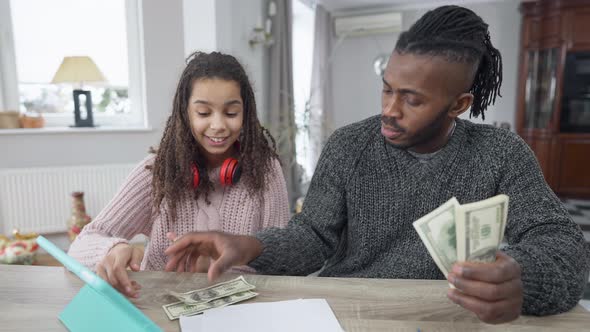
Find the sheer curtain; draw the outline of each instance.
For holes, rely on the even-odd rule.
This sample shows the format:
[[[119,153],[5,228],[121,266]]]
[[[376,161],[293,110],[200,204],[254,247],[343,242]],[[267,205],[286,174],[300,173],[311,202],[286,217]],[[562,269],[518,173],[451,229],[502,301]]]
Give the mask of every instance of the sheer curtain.
[[[313,51],[313,59],[310,96],[308,105],[309,117],[309,140],[310,142],[309,161],[310,171],[314,170],[323,147],[327,139],[333,130],[333,115],[332,74],[331,62],[332,58],[332,50],[334,43],[334,36],[332,20],[332,16],[325,8],[318,4],[315,8],[315,31]]]
[[[270,48],[269,60],[270,64],[269,79],[269,117],[270,129],[277,142],[277,146],[284,171],[291,207],[300,195],[300,168],[296,161],[296,148],[295,143],[296,127],[294,118],[293,82],[292,59],[292,29],[291,0],[275,0],[276,8],[275,24],[273,30],[274,43]]]

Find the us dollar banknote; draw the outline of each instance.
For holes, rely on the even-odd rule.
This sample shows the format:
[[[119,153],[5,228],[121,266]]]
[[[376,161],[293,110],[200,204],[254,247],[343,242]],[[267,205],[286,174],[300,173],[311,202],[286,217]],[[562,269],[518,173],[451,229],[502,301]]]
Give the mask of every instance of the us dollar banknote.
[[[458,214],[456,230],[457,230],[457,259],[460,261],[483,262],[494,262],[496,259],[496,253],[504,235],[504,230],[506,225],[509,199],[507,195],[498,195],[482,201],[462,205]]]
[[[177,319],[181,316],[188,316],[200,314],[209,309],[222,307],[243,301],[250,299],[258,295],[258,293],[249,290],[247,291],[235,293],[225,297],[220,298],[207,302],[201,303],[194,305],[187,304],[181,301],[168,304],[163,306],[164,311],[169,319],[173,320]]]
[[[451,269],[453,264],[458,261],[487,262],[493,262],[496,258],[496,253],[503,238],[507,220],[509,196],[501,194],[488,199],[472,203],[461,205],[454,197],[433,211],[413,223],[414,227],[437,266],[446,277]]]
[[[226,297],[233,294],[255,289],[255,286],[250,284],[241,276],[237,277],[237,278],[205,288],[191,291],[184,293],[180,293],[173,291],[168,291],[169,294],[185,304],[193,305],[210,302],[211,301]]]
[[[446,277],[452,266],[457,260],[456,224],[455,223],[457,212],[460,205],[458,201],[453,197],[445,203],[428,214],[415,221],[413,225],[434,261]]]

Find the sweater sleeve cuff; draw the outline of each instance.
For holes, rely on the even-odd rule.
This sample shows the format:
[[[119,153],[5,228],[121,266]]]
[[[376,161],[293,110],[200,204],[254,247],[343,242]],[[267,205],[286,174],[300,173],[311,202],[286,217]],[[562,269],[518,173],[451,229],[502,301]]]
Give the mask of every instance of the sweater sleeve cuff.
[[[543,268],[536,263],[534,252],[529,252],[526,247],[522,248],[517,246],[509,246],[501,250],[506,254],[516,260],[519,264],[521,268],[521,278],[523,286],[523,300],[522,313],[526,315],[543,315],[560,313],[570,310],[578,301],[569,298],[565,284],[560,280],[555,280],[553,271],[548,267]]]
[[[240,274],[257,274],[257,271],[253,268],[249,266],[243,265],[245,266],[236,266],[231,268],[229,272],[231,273]]]
[[[79,262],[93,271],[96,271],[96,264],[102,260],[115,245],[122,243],[130,243],[126,238],[113,238],[94,234],[92,235],[88,235],[81,238],[77,238],[71,245],[69,249],[68,254]]]
[[[254,269],[259,273],[266,274],[283,274],[287,272],[285,268],[283,273],[281,273],[281,269],[273,266],[273,254],[271,250],[269,250],[270,238],[266,237],[263,231],[255,236],[258,240],[262,243],[263,249],[262,253],[256,258],[249,263],[248,262],[248,266]]]
[[[124,238],[109,238],[106,242],[105,240],[105,245],[100,247],[98,250],[101,259],[105,257],[112,248],[117,245],[122,243],[126,244],[130,244],[128,240]]]

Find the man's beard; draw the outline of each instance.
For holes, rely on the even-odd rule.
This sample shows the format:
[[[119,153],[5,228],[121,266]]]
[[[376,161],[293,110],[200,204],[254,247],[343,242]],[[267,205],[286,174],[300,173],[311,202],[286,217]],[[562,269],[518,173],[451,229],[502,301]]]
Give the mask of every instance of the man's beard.
[[[385,140],[393,146],[402,149],[409,149],[415,146],[422,144],[431,140],[438,135],[440,131],[444,124],[444,119],[450,109],[451,104],[443,109],[437,116],[434,120],[433,120],[412,138],[411,138],[409,142],[401,143],[396,144],[387,139]],[[406,132],[406,129],[400,127],[395,118],[382,115],[381,118],[382,123],[394,128],[399,131]]]

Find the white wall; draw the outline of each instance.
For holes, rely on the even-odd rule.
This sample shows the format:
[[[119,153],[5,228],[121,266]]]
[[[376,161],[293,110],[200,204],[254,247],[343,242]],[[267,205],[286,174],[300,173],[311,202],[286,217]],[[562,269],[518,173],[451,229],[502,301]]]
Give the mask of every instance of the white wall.
[[[185,58],[197,50],[208,52],[213,51],[217,49],[216,20],[216,0],[183,0],[183,22],[184,26]]]
[[[398,38],[398,34],[391,34],[364,37],[348,38],[343,41],[336,50],[333,62],[333,89],[335,112],[335,126],[339,127],[380,113],[381,107],[380,102],[381,78],[374,74],[372,66],[373,60],[380,53],[391,53]],[[520,31],[521,17],[518,9],[519,1],[497,1],[493,2],[469,4],[464,6],[474,11],[488,24],[493,45],[501,51],[503,62],[503,81],[501,92],[503,97],[496,100],[496,104],[488,108],[485,123],[502,122],[509,122],[513,131],[515,125],[518,60],[518,54],[520,46]],[[419,17],[426,13],[427,9],[418,10],[402,10],[403,27],[406,31]],[[481,122],[481,118],[472,121]]]
[[[252,84],[255,94],[259,118],[263,125],[266,121],[268,112],[267,108],[268,102],[268,50],[259,44],[251,48],[248,42],[254,27],[259,23],[266,12],[266,0],[216,0],[217,11],[216,13],[217,31],[217,49],[222,52],[231,54],[235,56],[245,68]]]
[[[334,100],[334,129],[380,113],[381,109],[380,100],[382,82],[380,77],[376,75],[373,69],[373,61],[376,56],[382,53],[390,54],[397,39],[397,35],[378,35],[365,37],[350,38],[343,40],[335,46],[332,75],[333,89],[332,93]]]
[[[267,63],[268,59],[268,50],[258,45],[253,48],[249,46],[248,41],[253,28],[261,19],[266,8],[266,0],[184,0],[185,56],[197,50],[209,52],[215,50],[235,56],[245,68],[254,89],[258,110],[259,117],[263,123],[267,113],[266,107],[268,95],[267,79],[268,75]]]

